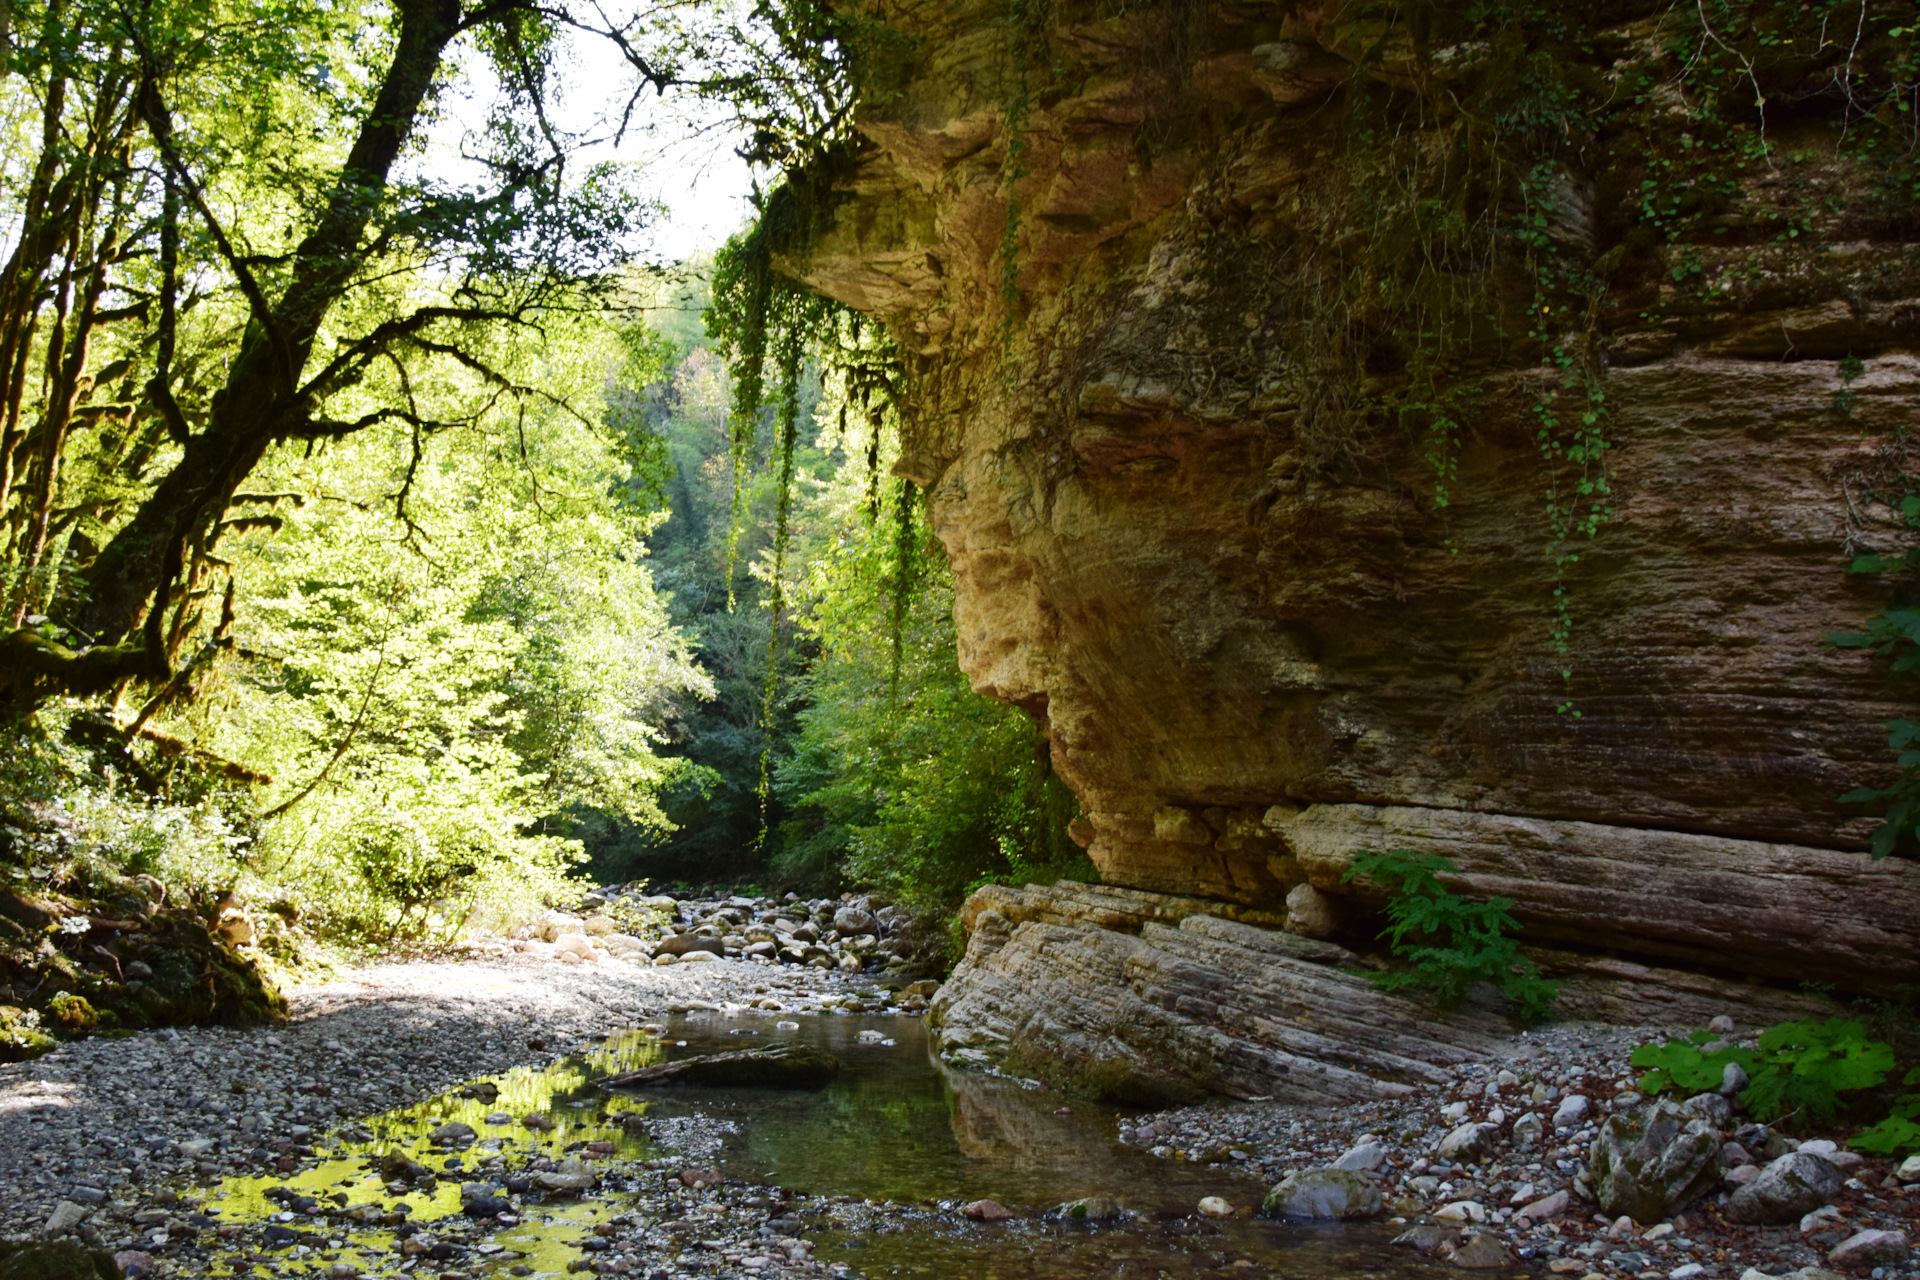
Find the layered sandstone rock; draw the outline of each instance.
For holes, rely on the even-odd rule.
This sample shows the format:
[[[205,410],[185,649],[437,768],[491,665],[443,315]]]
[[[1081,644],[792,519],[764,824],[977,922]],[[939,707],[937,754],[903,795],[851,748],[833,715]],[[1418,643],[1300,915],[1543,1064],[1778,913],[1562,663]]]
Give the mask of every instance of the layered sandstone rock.
[[[1134,920],[1100,920],[1088,908],[1088,888],[1063,882],[1053,888],[985,889],[967,904],[970,940],[965,958],[934,1000],[929,1019],[939,1048],[956,1061],[1006,1068],[1088,1095],[1137,1104],[1163,1104],[1213,1093],[1315,1104],[1378,1097],[1445,1076],[1445,1067],[1510,1052],[1508,1012],[1490,991],[1462,1011],[1438,1012],[1421,999],[1385,994],[1368,977],[1359,957],[1334,944],[1198,912],[1213,904],[1137,894]],[[1825,1002],[1767,988],[1561,952],[1535,951],[1543,971],[1561,981],[1561,1015],[1643,1025],[1698,1026],[1724,1014],[1747,1026],[1833,1012]]]
[[[1267,820],[1310,885],[1383,900],[1378,888],[1347,879],[1355,850],[1402,849],[1445,856],[1461,869],[1443,880],[1466,897],[1512,897],[1514,915],[1531,939],[1652,956],[1791,982],[1808,981],[1887,991],[1920,968],[1920,881],[1911,863],[1891,859],[1875,863],[1856,853],[1609,825],[1458,811],[1351,805],[1314,805],[1303,811],[1275,810]]]
[[[1049,727],[1055,764],[1086,805],[1089,851],[1109,883],[1277,910],[1301,882],[1342,894],[1341,858],[1384,841],[1460,854],[1474,887],[1513,894],[1537,936],[1748,973],[1867,986],[1916,979],[1914,866],[1858,859],[1872,821],[1836,798],[1892,772],[1881,723],[1906,708],[1869,658],[1821,644],[1881,607],[1885,590],[1841,571],[1854,549],[1896,544],[1886,504],[1912,470],[1898,430],[1920,419],[1920,258],[1906,223],[1861,212],[1871,180],[1836,160],[1818,100],[1772,125],[1776,165],[1745,171],[1746,191],[1695,243],[1647,244],[1636,204],[1648,148],[1680,150],[1688,122],[1676,111],[1650,137],[1555,178],[1550,233],[1609,280],[1596,320],[1613,515],[1557,584],[1543,495],[1576,479],[1534,448],[1539,406],[1579,413],[1524,343],[1490,343],[1456,379],[1473,387],[1447,505],[1438,505],[1428,439],[1341,405],[1303,337],[1327,311],[1301,262],[1348,234],[1333,196],[1350,176],[1331,139],[1354,88],[1475,74],[1472,45],[1431,51],[1423,70],[1404,32],[1361,30],[1338,4],[1208,5],[1172,80],[1141,68],[1141,31],[1123,17],[1058,28],[1041,92],[1011,91],[1001,8],[904,0],[879,15],[918,43],[913,71],[859,119],[864,143],[829,232],[785,264],[814,287],[884,319],[906,349],[912,393],[902,471],[929,488],[932,520],[954,566],[961,659],[976,689],[1026,707]],[[1654,54],[1660,14],[1623,5],[1589,44],[1616,59],[1595,74],[1627,76]],[[1083,940],[1035,920],[1030,949],[1114,974],[1150,943]],[[1570,591],[1572,629],[1564,656],[1550,643],[1556,585]],[[1003,253],[1010,191],[1020,207],[1011,302]],[[1013,102],[1025,104],[1019,177],[1006,164]],[[1539,819],[1539,840],[1502,834]],[[1865,362],[1849,385],[1839,358]]]

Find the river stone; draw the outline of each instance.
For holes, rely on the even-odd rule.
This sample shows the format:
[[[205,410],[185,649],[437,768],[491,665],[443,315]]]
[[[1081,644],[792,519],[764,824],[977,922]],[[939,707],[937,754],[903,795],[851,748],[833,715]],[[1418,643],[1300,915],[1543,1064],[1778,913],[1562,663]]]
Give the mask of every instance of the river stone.
[[[1718,1093],[1700,1093],[1689,1098],[1682,1104],[1684,1109],[1699,1116],[1719,1130],[1725,1130],[1731,1120],[1732,1106],[1728,1098]]]
[[[1750,1182],[1735,1191],[1728,1202],[1727,1215],[1733,1221],[1751,1224],[1774,1224],[1792,1221],[1828,1203],[1840,1192],[1843,1181],[1839,1171],[1828,1161],[1810,1153],[1791,1151],[1773,1160]]]
[[[537,1174],[534,1180],[537,1186],[551,1191],[574,1192],[590,1189],[598,1183],[599,1178],[584,1161],[576,1157],[569,1157],[560,1161],[554,1169]]]
[[[986,1222],[996,1222],[1005,1221],[1013,1217],[1012,1212],[996,1201],[989,1199],[981,1199],[970,1202],[963,1207],[964,1216],[972,1220]]]
[[[470,1126],[462,1122],[455,1121],[442,1124],[431,1131],[429,1137],[432,1142],[443,1145],[467,1141],[476,1138],[476,1131]]]
[[[1556,1127],[1565,1128],[1577,1127],[1587,1119],[1590,1111],[1590,1100],[1582,1095],[1574,1094],[1568,1096],[1561,1101],[1555,1111],[1553,1122]]]
[[[1271,1216],[1307,1219],[1351,1220],[1375,1216],[1383,1210],[1383,1198],[1379,1190],[1351,1171],[1327,1168],[1291,1173],[1267,1193],[1262,1212]]]
[[[1712,1189],[1721,1177],[1719,1133],[1712,1125],[1664,1099],[1630,1114],[1610,1116],[1591,1147],[1590,1162],[1599,1209],[1610,1217],[1626,1216],[1643,1223],[1660,1222],[1694,1198]]]
[[[682,957],[697,950],[717,954],[724,954],[724,944],[721,938],[701,936],[693,933],[684,933],[663,939],[658,945],[655,956],[666,955]]]
[[[1095,1195],[1060,1204],[1051,1211],[1051,1216],[1083,1221],[1103,1221],[1118,1218],[1128,1213],[1118,1200],[1107,1196]]]
[[[92,1250],[67,1242],[0,1241],[0,1280],[120,1280],[122,1273],[109,1253]]]
[[[849,938],[864,934],[871,934],[875,927],[874,917],[867,911],[851,906],[839,908],[833,918],[833,928],[844,938]]]
[[[1437,1151],[1438,1159],[1459,1163],[1476,1163],[1484,1159],[1491,1153],[1499,1131],[1497,1125],[1469,1122],[1456,1128],[1443,1139]]]
[[[1862,1268],[1888,1263],[1906,1262],[1910,1252],[1909,1240],[1905,1232],[1896,1230],[1869,1229],[1858,1232],[1831,1250],[1827,1259],[1834,1267],[1843,1269]]]
[[[1365,1142],[1352,1147],[1335,1162],[1334,1168],[1358,1173],[1370,1171],[1378,1167],[1384,1159],[1386,1154],[1384,1146],[1377,1142]]]
[[[1461,1235],[1455,1228],[1435,1223],[1424,1223],[1415,1225],[1394,1238],[1391,1243],[1395,1245],[1414,1248],[1423,1253],[1433,1253],[1457,1241]]]
[[[818,1089],[826,1086],[839,1070],[838,1059],[808,1044],[791,1042],[763,1048],[740,1049],[701,1055],[610,1076],[599,1082],[600,1089],[641,1088],[674,1084],[708,1086]]]
[[[1527,1205],[1519,1211],[1519,1215],[1538,1223],[1557,1217],[1566,1211],[1570,1203],[1569,1193],[1563,1189]]]
[[[1507,1253],[1498,1238],[1491,1233],[1475,1232],[1467,1236],[1459,1243],[1444,1251],[1449,1261],[1462,1269],[1488,1270],[1503,1267],[1508,1261]]]
[[[1221,1218],[1233,1216],[1235,1210],[1230,1201],[1218,1196],[1207,1196],[1200,1199],[1197,1205],[1198,1212],[1206,1217]]]
[[[1317,939],[1330,938],[1339,928],[1341,912],[1336,899],[1309,884],[1302,883],[1291,889],[1286,897],[1287,929],[1301,936]]]
[[[71,1200],[64,1199],[59,1202],[43,1228],[43,1234],[50,1237],[72,1230],[81,1224],[87,1217],[90,1211],[86,1207]]]

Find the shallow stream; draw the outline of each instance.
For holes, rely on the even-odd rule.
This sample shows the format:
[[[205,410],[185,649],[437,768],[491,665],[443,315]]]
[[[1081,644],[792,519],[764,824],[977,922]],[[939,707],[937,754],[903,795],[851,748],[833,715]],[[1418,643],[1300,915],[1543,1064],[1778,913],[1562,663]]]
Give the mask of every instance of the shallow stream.
[[[899,1017],[800,1016],[798,1030],[780,1029],[774,1016],[695,1014],[672,1019],[663,1032],[626,1031],[594,1051],[541,1070],[521,1069],[492,1078],[500,1093],[490,1101],[453,1093],[364,1121],[333,1146],[339,1156],[289,1178],[229,1178],[206,1201],[226,1224],[278,1218],[298,1226],[274,1187],[344,1205],[407,1203],[419,1224],[459,1212],[460,1181],[492,1152],[536,1138],[557,1154],[588,1141],[631,1160],[664,1154],[618,1121],[638,1111],[656,1135],[695,1136],[707,1145],[685,1163],[717,1164],[727,1178],[777,1186],[788,1196],[852,1197],[920,1206],[920,1212],[847,1222],[839,1215],[822,1215],[802,1227],[822,1262],[843,1262],[866,1276],[919,1276],[1001,1280],[1080,1277],[1325,1276],[1362,1272],[1456,1274],[1389,1245],[1386,1225],[1306,1226],[1246,1217],[1212,1220],[1194,1213],[1199,1198],[1217,1194],[1236,1206],[1256,1205],[1264,1188],[1231,1168],[1165,1161],[1116,1141],[1112,1111],[1005,1079],[949,1069],[930,1053],[923,1022]],[[835,1082],[821,1092],[674,1088],[631,1094],[601,1094],[593,1081],[652,1061],[801,1037],[835,1053],[843,1067]],[[622,1210],[605,1198],[551,1203],[491,1236],[488,1252],[513,1256],[517,1274],[561,1274],[594,1224]],[[397,1197],[368,1168],[367,1159],[398,1150],[444,1177],[436,1191]],[[362,1235],[335,1229],[282,1264],[354,1253],[391,1262],[391,1231],[371,1227]],[[1095,1194],[1116,1199],[1137,1215],[1115,1223],[1081,1224],[1041,1216],[1052,1205]],[[472,1125],[481,1137],[455,1155],[434,1148],[427,1134],[449,1119]],[[1002,1225],[968,1223],[952,1210],[979,1197],[1000,1201],[1017,1215]],[[554,1130],[530,1136],[516,1118],[545,1112]],[[516,1117],[513,1125],[488,1125],[489,1114]]]

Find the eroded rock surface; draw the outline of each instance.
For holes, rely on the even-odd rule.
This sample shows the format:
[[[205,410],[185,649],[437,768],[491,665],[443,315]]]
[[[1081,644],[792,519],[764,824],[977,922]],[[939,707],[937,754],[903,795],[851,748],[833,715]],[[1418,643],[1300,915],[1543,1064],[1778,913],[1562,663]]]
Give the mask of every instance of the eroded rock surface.
[[[1077,831],[1109,883],[1278,911],[1299,884],[1343,896],[1334,860],[1389,839],[1464,855],[1474,884],[1513,895],[1530,933],[1652,959],[1872,988],[1917,978],[1914,866],[1858,859],[1873,821],[1837,797],[1892,774],[1882,723],[1906,708],[1869,658],[1822,645],[1882,607],[1885,589],[1842,572],[1849,554],[1902,537],[1875,488],[1900,493],[1910,465],[1897,431],[1920,415],[1920,261],[1910,220],[1879,218],[1848,202],[1872,184],[1831,155],[1846,103],[1776,122],[1778,155],[1807,149],[1790,178],[1755,170],[1726,220],[1692,241],[1648,242],[1638,208],[1646,157],[1684,149],[1685,113],[1656,118],[1593,173],[1561,177],[1553,233],[1613,273],[1590,334],[1605,395],[1611,516],[1558,585],[1541,505],[1557,474],[1535,448],[1541,353],[1511,342],[1478,352],[1453,483],[1440,506],[1426,435],[1384,425],[1329,435],[1328,378],[1299,340],[1326,313],[1302,264],[1312,247],[1368,234],[1333,204],[1350,179],[1334,136],[1360,88],[1406,91],[1417,58],[1336,4],[1207,5],[1177,93],[1143,89],[1130,18],[1089,19],[1051,36],[1052,79],[1022,117],[1021,178],[1007,183],[1012,92],[990,72],[1009,26],[992,5],[889,3],[884,19],[918,43],[911,74],[858,120],[863,139],[829,230],[785,265],[796,276],[887,323],[906,349],[911,391],[902,471],[929,489],[931,518],[953,564],[961,660],[977,690],[1026,707],[1048,727],[1054,763],[1088,811]],[[1659,60],[1658,11],[1628,5],[1592,36],[1599,81],[1621,83]],[[1151,943],[1052,942],[1106,974]],[[1552,643],[1555,585],[1572,592],[1566,653]],[[1017,254],[1003,254],[1010,189],[1020,208]],[[1695,271],[1725,287],[1681,294],[1674,282]],[[1785,216],[1806,229],[1791,245],[1764,230]]]
[[[984,888],[961,913],[973,928],[965,958],[933,1001],[929,1021],[942,1051],[959,1062],[1006,1067],[1094,1097],[1162,1105],[1212,1093],[1310,1103],[1379,1098],[1444,1078],[1449,1067],[1500,1053],[1514,1027],[1498,1004],[1439,1013],[1423,1000],[1384,993],[1364,974],[1362,958],[1336,944],[1207,914],[1204,901],[1131,893],[1134,911],[1124,919],[1089,908],[1105,891],[1065,882],[1055,887]],[[1727,1013],[1747,1025],[1785,1012],[1828,1013],[1812,998],[1641,966],[1612,966],[1613,972],[1581,972],[1587,957],[1561,955],[1569,970],[1563,987],[1576,1015],[1649,1010],[1696,1023]]]

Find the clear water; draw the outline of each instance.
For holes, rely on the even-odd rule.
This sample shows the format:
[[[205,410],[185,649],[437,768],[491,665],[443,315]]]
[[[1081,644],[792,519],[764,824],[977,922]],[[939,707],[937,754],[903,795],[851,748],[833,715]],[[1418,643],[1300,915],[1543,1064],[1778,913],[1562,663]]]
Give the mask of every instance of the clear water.
[[[1069,1277],[1316,1277],[1381,1271],[1437,1277],[1454,1272],[1387,1245],[1392,1229],[1384,1224],[1304,1226],[1244,1217],[1210,1221],[1194,1214],[1199,1198],[1217,1194],[1237,1206],[1254,1206],[1265,1188],[1231,1168],[1164,1161],[1115,1140],[1114,1111],[1007,1080],[949,1069],[929,1053],[924,1025],[917,1019],[843,1016],[801,1017],[799,1031],[779,1031],[773,1017],[693,1015],[670,1022],[664,1035],[629,1031],[590,1054],[541,1070],[521,1069],[493,1078],[501,1093],[492,1103],[450,1094],[363,1122],[372,1139],[340,1142],[341,1156],[291,1178],[229,1179],[209,1196],[226,1222],[264,1219],[282,1210],[264,1191],[281,1185],[303,1194],[345,1196],[345,1204],[394,1204],[366,1159],[401,1150],[448,1179],[434,1193],[404,1196],[417,1223],[458,1212],[460,1171],[442,1172],[449,1156],[433,1149],[426,1134],[447,1119],[470,1123],[482,1136],[461,1158],[471,1171],[497,1138],[529,1136],[518,1126],[489,1127],[486,1115],[546,1113],[556,1128],[537,1137],[557,1155],[573,1142],[611,1142],[625,1158],[658,1154],[614,1122],[626,1110],[656,1118],[701,1115],[734,1123],[716,1159],[727,1178],[774,1184],[794,1194],[948,1206],[980,1198],[996,1199],[1019,1216],[1005,1224],[967,1224],[955,1214],[923,1214],[871,1230],[854,1215],[823,1215],[808,1225],[819,1259],[845,1262],[867,1276],[967,1277],[971,1280],[1065,1280]],[[840,1077],[821,1092],[674,1088],[607,1094],[593,1087],[600,1076],[665,1059],[787,1038],[804,1037],[840,1057]],[[538,1275],[559,1273],[595,1220],[619,1212],[618,1203],[565,1201],[535,1211],[493,1237]],[[1040,1216],[1050,1206],[1091,1194],[1116,1198],[1136,1216],[1110,1224],[1077,1224]],[[346,1250],[392,1238],[374,1228],[361,1236],[334,1234]],[[859,1039],[862,1031],[879,1032],[891,1044]],[[297,1271],[302,1260],[281,1255],[282,1266]]]

